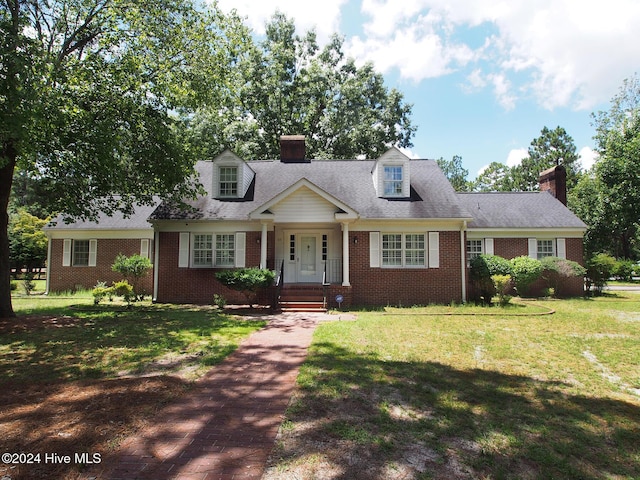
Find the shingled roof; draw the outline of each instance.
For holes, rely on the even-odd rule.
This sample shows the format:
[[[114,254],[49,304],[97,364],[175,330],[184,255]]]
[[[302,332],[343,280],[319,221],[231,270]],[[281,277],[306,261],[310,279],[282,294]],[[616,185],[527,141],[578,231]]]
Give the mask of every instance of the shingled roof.
[[[564,205],[551,194],[546,192],[502,192],[480,193],[458,193],[458,198],[474,219],[468,224],[468,228],[511,228],[516,229],[537,228],[569,228],[586,229],[586,225]]]
[[[65,223],[63,215],[59,215],[52,220],[45,228],[45,230],[51,229],[62,230],[142,230],[147,229],[151,230],[152,226],[148,220],[150,216],[161,202],[156,198],[153,205],[135,205],[133,214],[127,217],[118,211],[114,215],[109,216],[104,213],[100,213],[95,221],[83,220],[77,220],[69,223]]]
[[[441,219],[470,219],[471,215],[458,199],[455,192],[434,160],[410,160],[411,193],[409,198],[381,198],[377,196],[372,176],[372,170],[375,164],[375,160],[314,160],[308,163],[283,163],[279,161],[250,161],[246,163],[256,172],[254,182],[243,199],[216,199],[212,193],[213,162],[198,162],[196,166],[200,181],[209,194],[187,204],[193,207],[191,211],[162,204],[151,217],[156,220],[190,219],[209,220],[248,220],[251,213],[299,181],[305,179],[352,209],[362,218],[377,219],[409,219],[418,218]]]

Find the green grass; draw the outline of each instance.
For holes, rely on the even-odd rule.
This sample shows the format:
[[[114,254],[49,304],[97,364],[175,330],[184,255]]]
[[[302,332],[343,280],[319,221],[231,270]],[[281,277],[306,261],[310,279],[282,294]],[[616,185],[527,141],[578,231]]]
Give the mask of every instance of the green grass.
[[[31,319],[43,317],[26,331],[15,327],[11,333],[0,334],[0,377],[4,381],[23,383],[63,381],[87,378],[103,378],[144,373],[168,373],[188,370],[191,376],[197,376],[235,350],[242,339],[266,323],[258,321],[246,321],[217,311],[209,307],[191,307],[167,305],[153,305],[148,302],[141,302],[130,308],[118,303],[95,305],[87,292],[71,296],[17,296],[13,298],[14,309],[18,315],[29,315]]]
[[[631,479],[640,477],[640,295],[626,292],[594,299],[555,300],[531,302],[527,306],[507,309],[466,307],[428,307],[358,313],[358,321],[323,324],[316,331],[309,356],[299,375],[299,393],[287,411],[287,429],[278,449],[275,466],[293,465],[304,478],[301,456],[323,455],[322,469],[342,472],[343,478],[466,478],[507,479],[532,478]],[[514,313],[538,313],[555,309],[554,315],[510,316]]]

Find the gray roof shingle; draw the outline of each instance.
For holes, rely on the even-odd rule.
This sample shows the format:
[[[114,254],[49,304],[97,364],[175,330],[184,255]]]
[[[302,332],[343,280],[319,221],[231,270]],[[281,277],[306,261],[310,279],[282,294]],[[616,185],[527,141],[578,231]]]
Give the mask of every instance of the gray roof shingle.
[[[411,196],[406,199],[377,198],[371,171],[376,163],[372,160],[315,160],[309,163],[284,164],[279,161],[251,161],[247,162],[256,173],[254,183],[244,200],[220,200],[211,196],[213,163],[209,162],[198,162],[196,168],[200,176],[200,181],[210,194],[188,203],[196,209],[189,213],[179,208],[173,208],[163,205],[153,214],[153,219],[181,219],[185,218],[207,220],[219,219],[232,220],[246,220],[252,212],[297,182],[304,178],[356,211],[361,218],[387,219],[402,218],[465,219],[471,216],[458,200],[455,192],[434,160],[410,160]]]
[[[468,228],[515,228],[519,229],[530,228],[580,228],[585,229],[586,225],[564,205],[548,192],[493,192],[489,193],[458,193],[458,198],[474,219],[468,224]]]
[[[45,230],[51,229],[62,230],[138,230],[147,229],[152,230],[152,226],[148,220],[150,216],[161,202],[158,198],[153,205],[136,205],[134,213],[128,217],[119,212],[111,216],[101,213],[98,216],[97,221],[81,220],[77,220],[70,223],[65,223],[63,215],[59,215],[52,220],[45,228]]]

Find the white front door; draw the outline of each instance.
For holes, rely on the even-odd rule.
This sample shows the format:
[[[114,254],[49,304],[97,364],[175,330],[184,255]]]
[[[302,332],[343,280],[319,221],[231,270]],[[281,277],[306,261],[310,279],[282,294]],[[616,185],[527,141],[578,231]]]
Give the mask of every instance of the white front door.
[[[320,256],[318,250],[318,235],[305,235],[298,235],[299,260],[298,281],[303,283],[306,282],[318,282],[318,274],[320,270],[320,266],[318,260]]]

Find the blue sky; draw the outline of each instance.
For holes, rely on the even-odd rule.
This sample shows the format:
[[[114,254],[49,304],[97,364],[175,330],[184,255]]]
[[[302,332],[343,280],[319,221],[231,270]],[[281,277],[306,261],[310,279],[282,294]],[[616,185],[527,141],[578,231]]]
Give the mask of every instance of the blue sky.
[[[640,20],[640,1],[636,0],[398,0],[324,0],[320,2],[305,2],[298,0],[217,0],[224,11],[235,8],[257,35],[264,33],[264,24],[277,9],[294,19],[299,33],[315,27],[321,43],[334,32],[345,37],[345,53],[360,63],[371,61],[384,76],[387,86],[399,89],[413,106],[413,120],[418,130],[408,154],[418,158],[450,158],[460,154],[471,178],[493,161],[514,165],[524,156],[532,140],[540,135],[541,128],[561,126],[572,136],[586,169],[595,161],[591,111],[608,110],[610,100],[619,90],[624,79],[635,75],[640,65],[640,35],[636,33]]]

